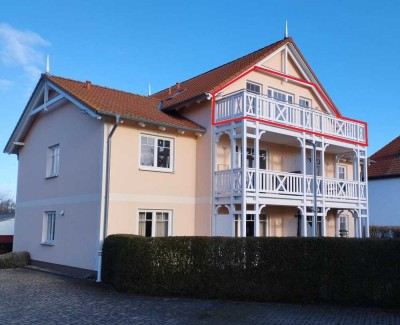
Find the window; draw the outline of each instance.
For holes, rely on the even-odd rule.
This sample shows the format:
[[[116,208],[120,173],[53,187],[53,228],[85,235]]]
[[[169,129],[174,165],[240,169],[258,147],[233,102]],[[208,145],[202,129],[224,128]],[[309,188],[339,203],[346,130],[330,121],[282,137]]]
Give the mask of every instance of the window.
[[[264,237],[268,236],[268,219],[266,214],[260,214],[259,217],[259,235],[260,237]]]
[[[337,170],[338,176],[338,178],[342,180],[346,180],[347,179],[347,175],[346,175],[347,173],[346,166],[340,165],[338,167],[338,172]]]
[[[250,92],[256,93],[257,94],[261,94],[261,86],[262,85],[251,82],[246,82],[246,90]]]
[[[340,215],[339,218],[340,219],[339,230],[343,231],[347,231],[348,229],[347,220],[347,216],[343,215]]]
[[[159,210],[140,210],[139,213],[139,229],[138,233],[140,236],[151,237],[166,237],[171,235],[171,215],[172,215],[171,211]]]
[[[247,147],[246,164],[247,168],[256,168],[255,156],[255,152],[254,148]],[[268,154],[267,150],[259,150],[259,169],[264,170],[266,170],[268,165]],[[240,146],[236,146],[237,160],[237,162],[239,169],[242,165],[242,149]]]
[[[172,164],[172,160],[173,150],[171,150],[173,143],[172,139],[158,137],[147,135],[141,135],[141,144],[140,165],[141,169],[163,171],[171,172],[173,167]]]
[[[313,175],[313,162],[311,157],[307,157],[306,160],[307,175]],[[321,161],[318,157],[316,160],[316,174],[317,176],[321,176]]]
[[[277,100],[285,102],[292,103],[294,102],[294,96],[290,94],[284,93],[284,92],[272,89],[268,89],[268,97],[273,98]]]
[[[311,100],[309,99],[304,98],[300,98],[299,101],[299,106],[307,108],[310,108],[311,106]]]
[[[55,211],[51,211],[49,212],[45,212],[44,217],[43,224],[43,228],[42,243],[44,244],[48,244],[52,245],[54,243],[55,237],[55,229],[56,217],[56,213]]]
[[[46,177],[51,178],[49,177],[54,177],[58,176],[59,172],[59,164],[60,148],[59,144],[58,144],[48,148],[47,153],[47,160]]]

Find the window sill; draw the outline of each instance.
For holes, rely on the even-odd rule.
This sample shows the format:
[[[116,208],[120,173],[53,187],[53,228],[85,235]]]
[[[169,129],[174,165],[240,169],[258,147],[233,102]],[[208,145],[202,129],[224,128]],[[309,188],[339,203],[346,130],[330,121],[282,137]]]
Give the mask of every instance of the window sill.
[[[54,246],[54,243],[48,242],[42,242],[41,245],[46,246]]]
[[[140,168],[139,166],[139,170],[144,171],[156,172],[169,173],[173,173],[175,172],[171,169],[167,169],[152,167],[145,167],[141,166]]]
[[[58,175],[53,175],[49,176],[46,176],[45,179],[50,179],[58,177]]]

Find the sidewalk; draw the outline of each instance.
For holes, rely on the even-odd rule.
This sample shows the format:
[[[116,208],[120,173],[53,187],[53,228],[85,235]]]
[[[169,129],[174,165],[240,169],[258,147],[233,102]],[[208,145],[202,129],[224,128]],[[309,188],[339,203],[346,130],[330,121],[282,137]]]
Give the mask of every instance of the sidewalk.
[[[373,308],[363,308],[320,305],[277,304],[273,303],[252,303],[179,298],[153,297],[120,293],[94,282],[86,281],[25,268],[19,269],[0,270],[0,324],[253,324],[400,324],[400,310],[388,310]]]

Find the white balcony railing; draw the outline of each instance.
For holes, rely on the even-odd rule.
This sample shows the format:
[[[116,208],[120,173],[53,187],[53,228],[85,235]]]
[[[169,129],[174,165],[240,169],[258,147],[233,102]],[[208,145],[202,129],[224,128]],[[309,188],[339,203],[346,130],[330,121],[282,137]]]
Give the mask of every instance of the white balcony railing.
[[[313,176],[305,175],[305,187],[304,184],[304,175],[295,173],[268,171],[258,171],[258,191],[260,196],[265,196],[273,194],[278,195],[301,196],[305,194],[308,197],[312,197],[314,192],[313,180]],[[331,178],[327,178],[317,177],[317,197],[325,196],[326,199],[342,200],[358,200],[356,199],[366,200],[366,182],[359,183],[355,181],[350,181]],[[242,171],[239,167],[238,169],[221,171],[215,172],[215,195],[219,197],[230,196],[233,192],[233,195],[241,195],[242,191]],[[246,169],[246,186],[245,188],[247,193],[253,193],[257,190],[256,185],[256,174],[255,169]]]
[[[220,122],[240,117],[248,116],[289,126],[299,128],[306,131],[310,131],[343,139],[366,143],[366,133],[365,124],[350,120],[338,118],[334,116],[323,113],[316,110],[302,107],[292,104],[274,99],[264,95],[258,95],[245,91],[241,91],[217,100],[215,106],[215,122]]]

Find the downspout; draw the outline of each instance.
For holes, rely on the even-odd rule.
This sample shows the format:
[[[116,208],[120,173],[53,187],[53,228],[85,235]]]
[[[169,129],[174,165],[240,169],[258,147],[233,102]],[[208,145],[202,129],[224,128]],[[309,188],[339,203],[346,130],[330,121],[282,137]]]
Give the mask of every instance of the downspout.
[[[112,129],[109,134],[107,138],[106,159],[106,176],[105,183],[104,206],[103,230],[103,237],[101,243],[101,247],[98,253],[97,279],[96,282],[101,282],[101,268],[102,262],[103,244],[105,239],[107,235],[108,220],[109,200],[110,175],[110,171],[111,149],[111,139],[116,129],[119,124],[121,119],[120,115],[115,115],[115,122]]]
[[[313,195],[314,199],[313,206],[313,237],[316,237],[317,219],[317,176],[316,153],[317,155],[315,141],[312,141],[311,143],[313,147],[313,185],[314,191]]]

